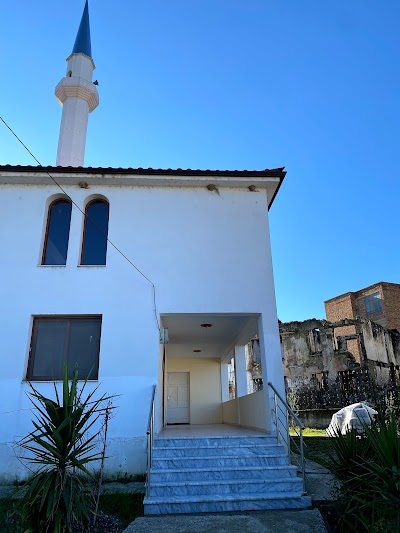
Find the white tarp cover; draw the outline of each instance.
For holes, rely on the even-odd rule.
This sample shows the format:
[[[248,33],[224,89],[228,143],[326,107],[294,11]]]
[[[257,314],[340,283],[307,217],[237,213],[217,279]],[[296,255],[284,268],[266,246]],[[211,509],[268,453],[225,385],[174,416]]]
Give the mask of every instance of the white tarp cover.
[[[362,432],[363,428],[362,421],[369,426],[371,425],[371,418],[378,414],[375,410],[368,406],[366,403],[361,402],[346,406],[333,415],[329,426],[326,431],[329,436],[335,436],[335,433],[340,432],[341,434],[345,434],[353,428]]]

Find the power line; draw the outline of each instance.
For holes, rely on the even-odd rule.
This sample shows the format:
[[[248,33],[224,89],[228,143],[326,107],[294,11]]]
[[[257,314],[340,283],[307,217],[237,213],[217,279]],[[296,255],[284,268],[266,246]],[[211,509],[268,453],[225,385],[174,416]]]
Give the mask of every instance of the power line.
[[[4,119],[0,115],[0,119],[3,123],[19,142],[32,157],[55,184],[71,202],[83,215],[87,221],[88,221],[105,237],[107,241],[129,264],[145,279],[151,284],[153,291],[153,295],[154,313],[159,330],[160,328],[160,324],[158,318],[156,302],[156,289],[154,284],[132,261],[109,239],[107,234],[91,221],[87,215],[75,202],[72,198],[48,171],[44,169],[44,167],[31,151],[13,130]]]

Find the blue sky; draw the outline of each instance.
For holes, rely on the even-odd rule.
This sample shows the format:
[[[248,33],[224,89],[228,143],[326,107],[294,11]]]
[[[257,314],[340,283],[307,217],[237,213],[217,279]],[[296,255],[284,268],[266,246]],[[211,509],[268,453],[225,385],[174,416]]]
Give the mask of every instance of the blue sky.
[[[323,301],[344,292],[355,290],[379,281],[400,282],[399,210],[400,60],[400,2],[393,0],[310,1],[228,0],[149,0],[145,2],[90,0],[93,57],[97,67],[94,75],[99,81],[100,105],[90,117],[85,164],[89,166],[116,166],[219,169],[261,169],[285,166],[288,174],[270,212],[272,245],[279,319],[286,321],[324,316]],[[43,164],[55,164],[61,110],[54,96],[54,87],[65,74],[65,60],[72,49],[84,4],[83,0],[32,2],[23,0],[2,5],[2,30],[0,34],[0,62],[1,66],[0,103],[1,113]],[[0,130],[0,164],[35,164],[3,126]]]

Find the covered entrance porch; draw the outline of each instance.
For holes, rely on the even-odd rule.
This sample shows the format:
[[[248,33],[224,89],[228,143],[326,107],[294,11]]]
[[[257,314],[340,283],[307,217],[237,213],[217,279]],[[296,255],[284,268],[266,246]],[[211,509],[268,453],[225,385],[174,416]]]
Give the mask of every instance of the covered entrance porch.
[[[261,316],[257,314],[166,314],[161,316],[162,327],[168,329],[168,343],[161,345],[160,356],[160,370],[158,390],[159,420],[157,433],[184,425],[189,432],[192,426],[194,431],[214,433],[218,431],[223,433],[225,424],[230,432],[235,426],[266,433],[272,431],[271,409],[267,383],[270,378],[268,370],[270,365],[278,387],[283,386],[283,375],[278,334],[278,354],[266,355]],[[280,369],[273,368],[277,359]]]
[[[311,500],[303,495],[304,486],[303,479],[297,476],[296,467],[289,464],[288,447],[280,441],[276,429],[277,411],[270,410],[277,400],[270,400],[271,385],[273,378],[277,388],[283,388],[283,369],[278,335],[269,339],[270,351],[265,349],[265,334],[260,314],[172,314],[162,316],[162,327],[168,329],[169,342],[162,345],[160,352],[159,421],[157,434],[153,437],[152,422],[149,426],[147,483],[144,504],[145,514],[169,514],[291,508],[303,508],[310,505]],[[281,424],[285,428],[285,417]]]

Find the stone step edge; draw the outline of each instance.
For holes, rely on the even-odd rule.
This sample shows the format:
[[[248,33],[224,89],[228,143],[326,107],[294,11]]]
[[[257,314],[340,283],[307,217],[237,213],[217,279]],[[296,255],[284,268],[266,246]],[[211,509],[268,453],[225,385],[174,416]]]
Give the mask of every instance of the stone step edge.
[[[298,477],[287,477],[274,480],[270,479],[263,480],[257,479],[249,479],[243,480],[231,479],[225,480],[227,479],[217,480],[213,479],[205,481],[198,481],[194,480],[190,481],[172,482],[168,481],[162,482],[159,481],[155,482],[150,481],[150,488],[175,487],[198,486],[211,486],[222,485],[235,485],[239,484],[248,485],[248,484],[253,485],[262,485],[276,483],[290,483],[294,484],[303,481]]]
[[[173,498],[169,497],[163,497],[157,496],[149,498],[144,498],[144,505],[167,504],[203,503],[227,502],[238,501],[272,500],[281,500],[305,498],[310,500],[310,506],[311,504],[311,497],[298,492],[284,492],[286,493],[279,492],[271,493],[257,493],[253,494],[249,493],[238,494],[230,495],[232,494],[222,495],[195,495],[190,497],[186,496],[177,496]]]
[[[297,471],[297,466],[289,464],[287,465],[276,465],[254,466],[223,467],[218,467],[218,471],[222,471],[226,472],[231,471],[235,472],[239,470],[240,471],[255,471],[268,470],[284,470],[288,469],[290,470]],[[183,468],[179,469],[173,468],[175,469],[151,469],[150,474],[177,473],[184,473],[209,472],[209,468]]]
[[[160,437],[154,436],[154,443],[166,441],[177,440],[205,440],[214,439],[221,440],[240,439],[238,440],[245,439],[268,439],[268,440],[272,439],[277,440],[276,435],[270,435],[263,434],[259,435],[206,435],[208,436],[200,435],[197,437],[192,436],[190,437],[178,437],[180,436],[172,437]]]
[[[255,449],[261,448],[284,447],[280,444],[274,443],[270,443],[266,444],[236,444],[220,446],[221,445],[216,445],[196,446],[196,450],[209,449],[219,449],[224,448],[228,449],[233,448],[252,448],[250,449],[257,448]],[[158,446],[153,448],[153,450],[158,450],[162,451],[169,450],[186,450],[191,448],[188,446],[166,446],[162,447]]]
[[[246,434],[234,435],[211,435],[203,436],[205,435],[199,436],[179,436],[163,437],[159,437],[155,436],[154,441],[156,442],[174,440],[190,440],[213,439],[236,439],[259,438],[272,438],[276,439],[276,433],[272,434],[273,433],[267,434],[262,433],[260,434],[252,434],[244,435]]]
[[[202,460],[207,459],[205,460],[226,459],[237,459],[260,458],[281,458],[283,457],[288,458],[287,454],[270,454],[266,455],[262,454],[255,454],[253,455],[230,455],[222,456],[218,455],[212,456],[190,456],[168,457],[154,457],[153,455],[153,460],[160,461],[183,460],[187,461],[188,460]]]

